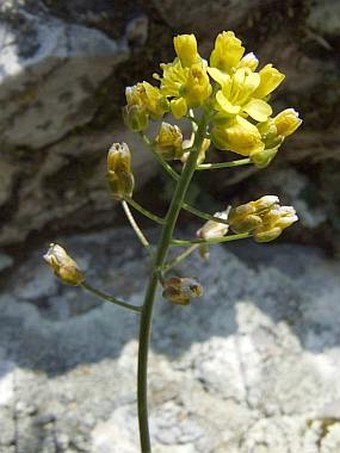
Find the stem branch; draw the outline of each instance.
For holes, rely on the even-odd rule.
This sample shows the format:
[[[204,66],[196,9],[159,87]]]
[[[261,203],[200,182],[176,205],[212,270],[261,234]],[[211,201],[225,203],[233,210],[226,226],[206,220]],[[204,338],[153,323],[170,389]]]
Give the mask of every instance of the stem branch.
[[[87,291],[99,298],[108,302],[112,303],[116,305],[130,310],[139,313],[142,311],[142,307],[133,305],[122,301],[103,292],[99,290],[94,288],[90,285],[85,282],[81,284],[82,288]]]
[[[241,159],[228,162],[213,163],[209,163],[198,165],[196,169],[199,170],[207,170],[216,169],[229,168],[236,167],[249,164],[253,164],[250,158],[244,158],[246,159]]]
[[[126,201],[122,201],[122,206],[131,226],[135,232],[138,238],[142,244],[145,248],[149,248],[150,246],[149,242],[148,241],[138,225],[134,218],[128,205]]]

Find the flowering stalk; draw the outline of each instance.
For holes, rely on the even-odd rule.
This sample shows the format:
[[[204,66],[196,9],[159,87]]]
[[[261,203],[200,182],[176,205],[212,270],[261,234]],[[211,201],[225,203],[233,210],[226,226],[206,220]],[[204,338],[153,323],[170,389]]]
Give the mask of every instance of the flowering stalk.
[[[293,108],[285,109],[274,117],[272,107],[269,102],[271,94],[284,79],[284,75],[270,64],[256,71],[259,62],[253,53],[244,55],[245,50],[241,42],[231,31],[218,34],[208,63],[198,52],[195,35],[180,35],[174,38],[176,57],[173,62],[161,64],[162,76],[155,74],[160,86],[156,87],[147,82],[142,82],[126,89],[127,104],[123,110],[123,117],[128,127],[139,134],[159,163],[176,185],[165,218],[159,217],[136,202],[133,196],[135,181],[131,166],[131,151],[126,143],[114,143],[110,148],[107,159],[107,178],[112,197],[121,203],[131,225],[143,246],[147,248],[152,258],[151,272],[142,306],[135,306],[94,288],[87,283],[85,274],[63,248],[53,243],[44,258],[56,274],[64,283],[80,286],[100,298],[140,314],[137,389],[137,401],[141,451],[145,453],[151,452],[148,416],[148,398],[147,371],[153,312],[158,287],[163,286],[162,297],[175,304],[185,306],[203,294],[202,285],[190,276],[169,276],[168,272],[197,250],[204,259],[209,258],[209,246],[252,237],[256,242],[268,242],[277,238],[285,229],[298,220],[294,208],[290,206],[280,206],[278,197],[270,195],[213,214],[201,211],[185,202],[186,194],[195,171],[232,168],[251,164],[260,169],[268,166],[277,153],[280,145],[302,124],[298,114]],[[174,231],[181,209],[207,221],[198,230],[194,238],[187,240],[174,238]],[[162,228],[155,252],[131,213],[129,205]],[[206,162],[211,143],[220,150],[238,154],[244,158],[213,163]],[[164,116],[170,112],[175,119],[185,118],[191,122],[192,136],[186,140],[179,126],[163,121]],[[152,140],[146,135],[150,121],[160,121],[158,133]],[[168,260],[169,248],[179,246],[187,248],[172,259]],[[172,167],[173,162],[182,167],[181,172]]]
[[[143,305],[143,309],[140,321],[139,348],[138,359],[138,388],[137,392],[138,402],[138,413],[140,432],[140,437],[142,452],[146,453],[151,451],[150,437],[149,432],[147,398],[147,372],[148,356],[151,328],[153,310],[156,292],[159,281],[159,270],[163,268],[172,239],[174,229],[178,216],[183,205],[185,195],[195,170],[199,150],[203,142],[207,125],[207,121],[204,114],[197,129],[194,145],[188,161],[184,167],[176,188],[166,216],[166,222],[163,227],[160,239],[158,244],[157,251]]]

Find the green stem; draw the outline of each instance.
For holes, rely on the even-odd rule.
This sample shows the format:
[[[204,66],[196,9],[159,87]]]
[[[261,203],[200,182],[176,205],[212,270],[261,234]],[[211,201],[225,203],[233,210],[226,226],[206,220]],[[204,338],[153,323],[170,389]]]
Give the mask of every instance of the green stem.
[[[166,222],[162,229],[161,236],[158,243],[157,251],[153,267],[145,297],[140,322],[140,328],[139,339],[137,391],[138,407],[138,414],[141,449],[142,453],[151,453],[151,448],[148,419],[147,396],[147,371],[148,357],[154,302],[159,280],[159,270],[163,267],[171,242],[174,229],[190,182],[195,171],[198,155],[198,151],[201,147],[205,134],[207,123],[205,116],[203,116],[196,132],[194,146],[183,169],[179,180],[176,186],[175,191],[166,216]]]
[[[148,241],[135,220],[126,201],[122,201],[122,206],[127,217],[132,228],[135,232],[140,241],[145,248],[149,248],[150,246],[149,242]]]
[[[171,245],[176,246],[188,246],[194,244],[205,244],[210,245],[233,241],[243,239],[250,238],[252,234],[248,233],[244,233],[240,234],[235,234],[228,236],[212,238],[213,239],[199,239],[201,238],[190,240],[182,240],[174,239],[171,241]]]
[[[165,223],[165,219],[162,218],[152,213],[140,205],[134,200],[132,198],[126,197],[125,200],[130,205],[139,212],[146,217],[155,222],[162,225]]]
[[[179,180],[180,176],[160,155],[156,152],[151,142],[147,136],[143,133],[141,133],[144,142],[150,149],[156,159],[170,177],[177,181]]]
[[[213,163],[209,163],[198,165],[196,169],[199,170],[207,170],[216,169],[229,168],[236,167],[244,165],[252,164],[252,162],[250,158],[244,158],[246,159],[241,159],[233,161],[227,162]]]
[[[142,307],[137,306],[124,302],[101,291],[94,288],[90,285],[85,282],[81,284],[82,288],[87,291],[99,298],[108,302],[112,303],[116,305],[130,310],[139,313],[143,312],[142,311]]]
[[[193,245],[185,250],[185,251],[181,253],[172,260],[165,264],[163,268],[163,272],[167,272],[168,271],[177,265],[190,255],[199,248],[199,244],[195,244]]]
[[[228,220],[223,219],[209,214],[201,211],[190,205],[186,203],[183,203],[183,209],[203,219],[208,220],[227,225],[229,225]]]

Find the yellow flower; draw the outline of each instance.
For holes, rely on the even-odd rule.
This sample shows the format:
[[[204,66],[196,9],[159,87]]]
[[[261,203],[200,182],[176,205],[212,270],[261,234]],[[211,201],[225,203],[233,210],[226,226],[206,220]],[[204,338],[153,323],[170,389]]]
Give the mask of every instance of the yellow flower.
[[[277,129],[277,134],[282,135],[280,136],[286,137],[294,133],[299,126],[301,125],[302,121],[299,117],[299,113],[292,108],[288,108],[281,112],[273,119],[275,125]]]
[[[237,68],[231,77],[215,68],[208,68],[210,76],[222,86],[221,90],[217,91],[215,99],[216,99],[215,107],[218,112],[216,116],[216,122],[220,119],[231,117],[240,114],[243,116],[249,116],[255,120],[261,122],[266,121],[272,112],[271,106],[263,100],[254,97],[253,94],[259,86],[261,80],[259,74],[252,71],[248,66]]]
[[[47,252],[43,257],[46,262],[53,270],[56,275],[65,283],[73,285],[79,285],[85,281],[85,277],[83,273],[80,269],[75,261],[69,256],[64,248],[57,244],[52,243],[49,248]]]
[[[125,143],[114,143],[109,150],[107,158],[107,177],[111,193],[116,200],[121,200],[132,195],[134,187],[134,177],[131,170],[131,154],[128,145]]]
[[[218,35],[215,41],[215,45],[210,57],[210,66],[221,70],[229,74],[240,62],[245,50],[242,44],[241,40],[235,37],[234,33],[230,31],[226,32],[224,31]]]
[[[232,151],[244,156],[248,156],[255,152],[262,151],[264,148],[264,144],[261,139],[261,136],[256,126],[240,116],[236,116],[236,118],[224,124],[213,127],[211,133],[212,141],[218,149]]]
[[[196,37],[192,34],[185,34],[176,36],[173,40],[176,53],[183,67],[189,67],[200,60],[200,57],[197,50],[197,44]]]
[[[198,107],[211,95],[212,89],[208,75],[206,69],[202,64],[193,64],[190,68],[187,81],[184,87],[182,87],[182,92],[185,99],[189,107]]]
[[[228,219],[231,229],[237,233],[251,232],[256,242],[268,242],[274,240],[281,234],[283,230],[291,225],[298,220],[296,213],[293,207],[289,206],[280,206],[278,197],[272,195],[268,195],[255,200],[231,209]]]
[[[149,116],[153,119],[160,119],[168,110],[168,104],[165,97],[161,93],[159,88],[155,87],[149,83],[144,81],[137,84],[131,87],[126,87],[126,95],[127,103],[128,107],[137,106],[141,109],[146,111]]]
[[[189,108],[199,107],[210,96],[212,89],[206,68],[203,62],[193,64],[189,67],[184,67],[177,58],[174,62],[166,64],[160,64],[163,71],[163,77],[155,76],[161,83],[160,90],[162,95],[166,96],[170,101],[170,110],[176,119],[183,117],[187,112]]]
[[[181,131],[179,127],[165,122],[162,122],[161,126],[157,135],[154,142],[156,151],[165,159],[181,159],[184,151],[182,146],[183,142],[183,136]]]
[[[286,77],[282,73],[272,66],[272,64],[268,64],[259,71],[260,79],[260,83],[259,85],[253,94],[256,98],[261,98],[265,97],[277,88],[284,79]]]

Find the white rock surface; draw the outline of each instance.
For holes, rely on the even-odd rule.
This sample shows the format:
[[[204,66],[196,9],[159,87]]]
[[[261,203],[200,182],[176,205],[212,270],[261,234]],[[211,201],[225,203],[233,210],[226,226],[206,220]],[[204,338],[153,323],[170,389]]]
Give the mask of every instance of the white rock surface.
[[[149,368],[151,430],[155,453],[338,453],[340,449],[340,382],[337,375],[340,365],[340,329],[339,325],[340,263],[326,258],[318,250],[294,245],[257,245],[246,242],[230,247],[213,247],[210,265],[194,257],[178,269],[182,275],[198,276],[205,287],[204,296],[187,307],[173,306],[159,297],[156,309]],[[137,346],[137,315],[105,304],[89,303],[89,297],[77,289],[59,285],[49,295],[46,291],[45,268],[37,264],[42,251],[36,251],[7,284],[0,301],[0,386],[2,390],[0,410],[0,451],[23,453],[52,452],[139,453],[135,393]],[[64,243],[87,270],[90,280],[121,297],[126,296],[133,303],[140,303],[147,272],[146,261],[133,237],[123,229],[79,238],[65,238]],[[42,281],[40,297],[33,284]],[[28,281],[21,277],[30,270]],[[63,309],[55,309],[58,302]],[[36,298],[32,299],[32,287]]]

